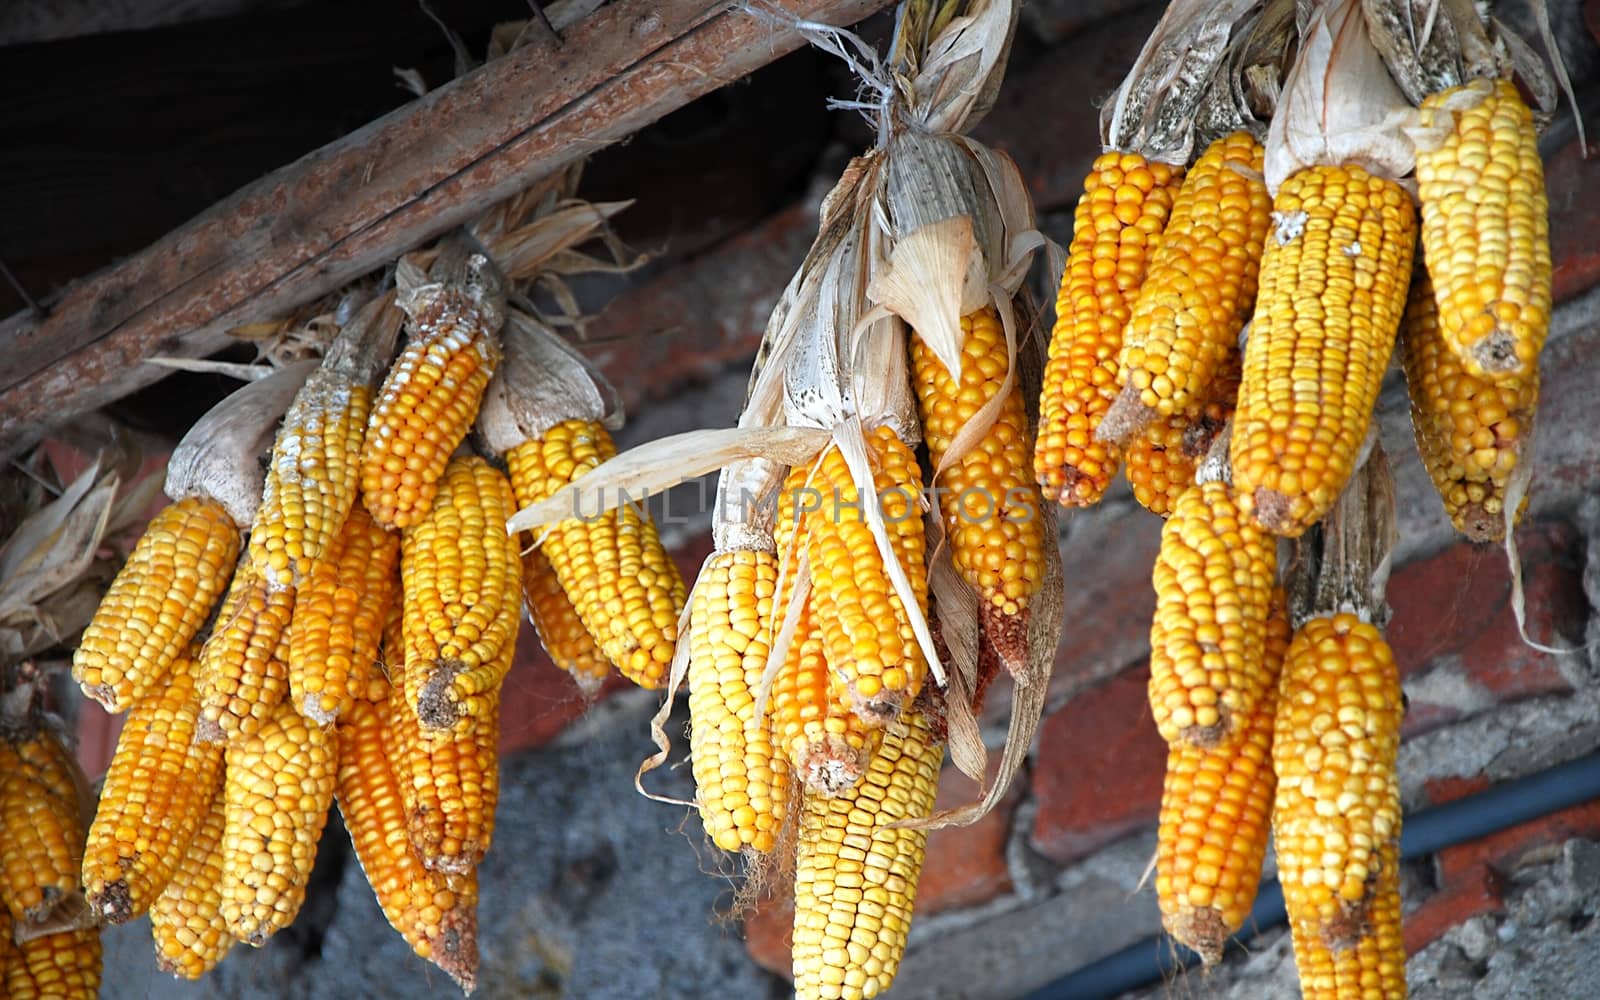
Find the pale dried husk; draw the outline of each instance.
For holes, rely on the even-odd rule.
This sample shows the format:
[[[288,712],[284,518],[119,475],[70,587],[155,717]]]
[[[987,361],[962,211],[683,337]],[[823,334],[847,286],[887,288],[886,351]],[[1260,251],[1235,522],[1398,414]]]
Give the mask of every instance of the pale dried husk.
[[[254,522],[266,482],[262,457],[270,451],[277,426],[301,386],[319,363],[313,359],[282,367],[269,376],[243,386],[213,407],[192,427],[171,454],[164,492],[174,501],[192,497],[208,497],[220,503],[241,531]]]
[[[1215,141],[1243,129],[1262,141],[1279,99],[1283,80],[1289,69],[1297,46],[1293,0],[1266,0],[1235,26],[1220,63],[1209,84],[1202,92],[1194,116],[1192,151],[1208,148]]]
[[[1363,447],[1364,456],[1342,493],[1323,520],[1292,542],[1284,579],[1288,596],[1291,625],[1297,630],[1309,619],[1347,613],[1382,629],[1390,618],[1386,589],[1398,536],[1395,512],[1394,484],[1387,457],[1373,427]]]
[[[971,130],[992,107],[1000,89],[1021,7],[1013,0],[911,0],[901,6],[891,50],[891,66],[897,82],[898,115],[917,124],[922,130],[935,133],[956,133]]]
[[[396,302],[395,292],[391,289],[366,302],[340,330],[330,343],[322,360],[322,369],[336,374],[351,384],[372,386],[376,384],[392,362],[398,337],[404,317]]]
[[[476,424],[477,435],[488,452],[500,456],[527,441],[540,439],[555,425],[570,420],[598,422],[613,430],[621,426],[624,415],[620,395],[594,364],[546,326],[540,318],[518,310],[511,311],[502,339],[503,359],[487,386]]]

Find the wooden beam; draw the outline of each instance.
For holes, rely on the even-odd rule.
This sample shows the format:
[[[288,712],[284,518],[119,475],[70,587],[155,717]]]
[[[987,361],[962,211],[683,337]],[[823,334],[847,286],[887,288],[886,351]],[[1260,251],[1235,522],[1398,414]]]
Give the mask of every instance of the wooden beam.
[[[152,354],[205,355],[225,344],[227,327],[281,313],[382,265],[531,183],[799,46],[799,35],[730,8],[726,0],[618,0],[565,31],[561,46],[520,49],[249,185],[140,253],[65,290],[43,320],[21,313],[0,326],[0,456],[14,454],[63,419],[113,400],[159,379],[165,370],[143,362]],[[784,6],[798,18],[848,25],[888,5],[889,0],[786,0]]]

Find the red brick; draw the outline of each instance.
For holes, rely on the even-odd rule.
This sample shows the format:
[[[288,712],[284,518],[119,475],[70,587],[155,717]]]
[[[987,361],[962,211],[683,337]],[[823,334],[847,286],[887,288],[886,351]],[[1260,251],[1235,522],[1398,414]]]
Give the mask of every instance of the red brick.
[[[78,702],[78,716],[75,733],[77,756],[80,765],[91,781],[98,781],[109,768],[123,724],[125,716],[108,714],[97,702],[80,696]]]
[[[1509,569],[1502,549],[1461,542],[1433,556],[1409,564],[1393,574],[1388,592],[1394,615],[1387,632],[1403,676],[1420,678],[1435,670],[1458,670],[1488,701],[1501,702],[1572,690],[1555,656],[1529,647],[1520,637],[1511,609]],[[1530,636],[1549,645],[1571,643],[1581,634],[1588,608],[1582,589],[1581,540],[1577,532],[1563,521],[1527,524],[1518,532]],[[1461,705],[1430,705],[1414,696],[1406,719],[1408,736],[1462,716]]]
[[[1038,808],[1032,838],[1039,851],[1062,865],[1076,860],[1125,835],[1157,821],[1166,761],[1166,748],[1151,720],[1147,702],[1148,664],[1143,664],[1083,693],[1046,718],[1041,729],[1037,762],[1032,788]]]
[[[792,877],[786,877],[773,887],[773,893],[760,904],[744,921],[747,952],[755,962],[775,974],[788,978],[792,977],[791,947],[794,914]]]
[[[1026,780],[1026,774],[1019,775],[999,804],[979,821],[971,826],[942,828],[931,832],[917,898],[917,913],[928,914],[980,904],[1011,890],[1012,886],[1005,855],[1011,817]],[[964,806],[978,799],[979,787],[953,767],[946,768],[941,776],[935,811]],[[990,781],[999,764],[999,753],[990,753]]]
[[[1600,249],[1593,237],[1600,220],[1600,177],[1594,169],[1594,158],[1600,154],[1600,141],[1596,135],[1600,121],[1592,115],[1587,123],[1589,135],[1588,159],[1582,156],[1583,151],[1575,137],[1545,161],[1546,182],[1549,199],[1554,300],[1559,303],[1600,284]],[[1593,24],[1595,3],[1585,12]],[[1568,114],[1564,106],[1560,114]]]
[[[1510,873],[1530,851],[1578,837],[1589,839],[1600,839],[1600,801],[1592,801],[1533,819],[1479,839],[1446,848],[1435,856],[1441,883],[1450,886],[1479,867],[1487,866],[1503,873]],[[1482,791],[1490,785],[1486,778],[1479,776],[1434,779],[1426,783],[1425,792],[1430,802],[1436,805]]]
[[[1476,916],[1504,911],[1503,889],[1504,881],[1493,869],[1485,865],[1479,865],[1470,871],[1463,873],[1430,896],[1416,909],[1405,916],[1402,929],[1408,955],[1413,955],[1435,941],[1449,930]]]

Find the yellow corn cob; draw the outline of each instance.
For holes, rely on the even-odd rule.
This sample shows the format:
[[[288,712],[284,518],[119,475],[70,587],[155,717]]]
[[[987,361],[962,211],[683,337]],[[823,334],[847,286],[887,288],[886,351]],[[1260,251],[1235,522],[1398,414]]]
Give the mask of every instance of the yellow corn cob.
[[[523,555],[523,597],[526,608],[544,649],[556,665],[570,674],[586,697],[598,692],[611,673],[612,665],[587,631],[544,554],[537,550],[531,550]]]
[[[1274,842],[1305,996],[1325,998],[1405,996],[1405,953],[1399,930],[1398,857],[1401,817],[1396,765],[1403,698],[1393,654],[1378,629],[1346,613],[1307,621],[1295,635],[1285,660],[1274,731],[1273,764],[1278,780],[1273,816]]]
[[[337,744],[333,733],[305,720],[288,703],[281,703],[254,735],[235,740],[227,746],[224,778],[225,818],[220,889],[223,917],[236,940],[258,947],[293,920],[301,905],[316,853],[317,844],[334,794]]]
[[[368,675],[363,696],[364,700],[375,702],[387,702],[391,696],[391,678],[401,678],[404,662],[403,613],[401,594],[401,583],[397,573],[394,586],[396,598],[391,604],[385,620],[379,656]]]
[[[239,553],[240,532],[220,503],[209,498],[191,497],[168,506],[153,518],[102,600],[73,657],[73,675],[87,695],[115,714],[126,711],[137,697],[161,681],[172,662],[189,646],[225,589]]]
[[[920,692],[928,669],[906,611],[891,582],[861,506],[875,500],[861,495],[838,448],[826,452],[815,482],[821,505],[812,518],[807,547],[816,620],[825,638],[829,668],[836,682],[842,682],[855,713],[868,725],[882,725],[891,720]],[[890,427],[881,426],[867,433],[867,446],[883,518],[898,561],[912,585],[922,615],[928,612],[924,524],[915,503],[921,489],[921,474],[915,456]]]
[[[920,704],[888,731],[862,782],[835,798],[806,794],[798,837],[792,958],[797,1000],[874,997],[889,988],[904,950],[926,844],[927,830],[889,828],[892,822],[931,814],[944,750]]]
[[[1123,331],[1181,183],[1183,170],[1135,154],[1111,152],[1096,158],[1075,211],[1073,240],[1057,297],[1056,318],[1040,399],[1040,421],[1034,456],[1035,475],[1045,494],[1070,507],[1097,504],[1117,471],[1121,449],[1094,436],[1118,392],[1116,380]]]
[[[435,963],[469,993],[473,988],[478,961],[476,905],[477,873],[454,875],[427,870],[410,847],[402,788],[386,749],[387,731],[391,728],[393,704],[386,700],[357,702],[337,726],[339,749],[337,799],[358,860],[387,919],[418,955]]]
[[[12,947],[10,955],[0,951],[0,973],[8,1000],[93,1000],[98,996],[102,973],[102,945],[99,928],[92,927],[40,936]],[[7,940],[11,935],[11,928],[3,927]]]
[[[969,452],[939,475],[937,485],[948,492],[940,505],[955,567],[980,595],[980,613],[991,642],[1008,661],[1021,662],[1026,656],[1028,602],[1043,584],[1045,562],[1042,498],[1028,476],[1031,465],[1028,421],[1020,381],[1014,382],[993,426]],[[999,392],[1007,367],[1007,347],[998,316],[992,308],[962,318],[964,336],[962,374],[959,387],[921,338],[912,338],[913,375],[930,462],[937,470],[957,435],[977,411]]]
[[[498,790],[498,691],[492,692],[470,732],[424,729],[405,695],[404,675],[415,666],[409,662],[391,675],[390,721],[386,729],[387,751],[401,786],[410,844],[424,866],[436,871],[460,874],[470,871],[483,859],[491,843]]]
[[[165,687],[136,702],[128,717],[105,780],[84,855],[83,883],[91,905],[103,919],[120,924],[146,911],[167,884],[202,819],[222,764],[222,747],[194,739],[197,723],[196,667],[191,655],[174,663]]]
[[[1125,472],[1135,497],[1145,508],[1162,517],[1168,516],[1184,492],[1194,485],[1198,467],[1233,414],[1241,375],[1241,357],[1236,349],[1230,360],[1208,388],[1201,408],[1158,418],[1127,445],[1125,453]]]
[[[652,690],[663,684],[677,637],[677,623],[687,596],[684,582],[662,545],[653,523],[631,504],[609,513],[568,519],[547,528],[541,547],[583,622],[603,652],[626,678]],[[526,506],[539,502],[617,453],[605,426],[590,420],[569,420],[551,427],[541,438],[528,441],[505,453],[518,505]]]
[[[190,980],[198,979],[217,965],[235,943],[221,910],[222,848],[225,826],[225,802],[219,774],[204,795],[208,802],[201,822],[167,884],[150,908],[152,936],[159,969]]]
[[[1237,132],[1214,142],[1188,172],[1172,206],[1171,216],[1134,304],[1121,352],[1118,380],[1128,398],[1156,417],[1171,417],[1204,405],[1235,352],[1238,334],[1254,307],[1260,261],[1270,222],[1271,200],[1262,177],[1263,147],[1248,132]]]
[[[275,586],[299,586],[338,535],[356,501],[360,460],[372,399],[371,387],[354,382],[349,375],[333,370],[326,363],[310,375],[286,413],[269,461],[262,502],[249,536],[249,555],[256,572]]]
[[[1402,355],[1411,403],[1412,422],[1420,455],[1455,527],[1474,542],[1495,541],[1504,537],[1504,503],[1510,478],[1531,435],[1541,380],[1536,369],[1526,378],[1493,380],[1471,375],[1450,349],[1439,327],[1437,305],[1431,281],[1420,270],[1413,284],[1401,332]]]
[[[359,483],[363,500],[377,522],[387,528],[406,528],[427,514],[447,464],[473,423],[486,386],[502,355],[497,335],[502,317],[495,308],[458,287],[443,285],[418,294],[407,310],[410,314],[407,345],[386,376],[370,415],[361,455]]]
[[[696,586],[691,612],[689,669],[691,758],[701,819],[706,833],[722,850],[735,851],[746,845],[760,852],[772,851],[785,816],[789,774],[786,760],[776,754],[768,717],[756,714],[756,698],[769,655],[778,564],[774,552],[741,550],[717,553],[705,567]]]
[[[84,835],[72,765],[54,734],[42,727],[14,742],[0,735],[0,897],[5,904],[0,913],[8,912],[19,922],[43,921],[60,901],[78,888]]]
[[[1169,751],[1159,825],[1156,888],[1164,925],[1171,937],[1200,954],[1207,966],[1220,961],[1227,938],[1241,928],[1255,900],[1268,840],[1275,779],[1271,764],[1271,745],[1277,702],[1277,681],[1290,637],[1283,592],[1277,592],[1262,663],[1271,675],[1269,690],[1240,728],[1237,738],[1218,748],[1203,748],[1177,743]]]
[[[521,594],[521,559],[516,539],[506,534],[505,523],[516,507],[506,477],[479,457],[454,458],[444,473],[430,511],[403,534],[401,560],[404,595],[403,618],[406,657],[405,694],[424,727],[474,726],[495,698],[511,661],[501,653],[516,642]]]
[[[1191,487],[1181,498],[1164,528],[1152,579],[1158,600],[1151,631],[1150,703],[1159,732],[1170,745],[1214,746],[1226,741],[1253,713],[1273,683],[1263,655],[1276,571],[1276,540],[1243,519],[1227,484],[1210,482]]]
[[[396,573],[400,560],[400,539],[377,524],[360,504],[351,509],[345,524],[296,593],[289,634],[288,682],[293,704],[308,720],[327,725],[342,714],[364,686],[378,653],[383,627],[391,605],[400,602]]]
[[[1416,171],[1422,215],[1422,240],[1439,305],[1443,335],[1470,376],[1525,381],[1536,374],[1538,356],[1548,333],[1552,277],[1547,197],[1533,116],[1511,81],[1479,79],[1425,98],[1420,111],[1420,128],[1442,130],[1445,140],[1433,150],[1418,147]]]
[[[1367,430],[1405,304],[1415,242],[1416,220],[1410,197],[1399,184],[1351,166],[1304,168],[1284,182],[1274,203],[1275,230],[1268,238],[1262,262],[1260,291],[1245,353],[1244,372],[1231,440],[1233,481],[1242,511],[1272,532],[1295,538],[1327,512],[1350,476]]]
[[[287,693],[288,628],[294,603],[294,590],[272,587],[254,571],[248,559],[242,559],[239,564],[211,634],[201,650],[199,664],[200,738],[208,740],[231,740],[256,733]]]

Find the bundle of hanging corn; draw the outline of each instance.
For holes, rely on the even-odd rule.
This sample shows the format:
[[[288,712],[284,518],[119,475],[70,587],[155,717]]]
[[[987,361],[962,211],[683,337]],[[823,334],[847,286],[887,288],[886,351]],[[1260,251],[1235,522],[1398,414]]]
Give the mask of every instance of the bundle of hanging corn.
[[[89,903],[100,917],[120,923],[148,911],[161,967],[191,979],[205,974],[240,940],[258,946],[297,915],[330,805],[336,800],[384,914],[414,949],[471,991],[476,973],[476,869],[490,846],[498,784],[499,691],[513,659],[524,594],[552,655],[589,690],[614,664],[641,684],[658,685],[673,651],[685,590],[648,521],[631,512],[546,539],[524,560],[519,538],[505,528],[518,503],[543,496],[613,451],[606,431],[620,420],[607,386],[550,327],[577,317],[562,275],[628,266],[615,243],[608,261],[579,252],[626,203],[591,204],[572,197],[581,171],[575,167],[498,206],[469,229],[399,261],[393,289],[317,322],[336,331],[319,359],[288,364],[228,397],[190,431],[170,461],[166,492],[175,502],[153,520],[87,628],[72,668],[86,695],[128,716],[88,837],[81,868]],[[297,346],[317,341],[276,324],[253,324],[249,334]],[[560,311],[547,320],[530,303],[535,287],[550,292]],[[483,411],[482,458],[466,439]]]
[[[771,316],[738,427],[666,438],[620,456],[512,520],[513,528],[559,532],[573,508],[604,507],[610,494],[641,495],[721,468],[713,526],[715,549],[696,581],[669,689],[690,683],[690,754],[706,836],[726,851],[745,851],[755,888],[774,870],[795,868],[794,969],[801,997],[874,996],[889,986],[903,950],[928,828],[977,820],[1016,774],[1037,723],[1060,624],[1061,594],[1053,512],[1028,479],[1032,433],[1025,400],[1041,369],[1020,287],[1041,239],[1015,165],[962,134],[986,112],[998,88],[1018,11],[1009,1],[902,4],[889,62],[845,31],[802,24],[814,43],[846,60],[878,99],[853,103],[878,127],[878,144],[852,162],[822,205],[819,236]],[[1012,726],[1001,770],[978,804],[930,818],[946,740],[959,767],[983,785],[986,760],[975,717],[984,688],[1003,665],[1015,681]],[[641,775],[667,759],[669,698],[653,726],[660,753],[642,766]]]

